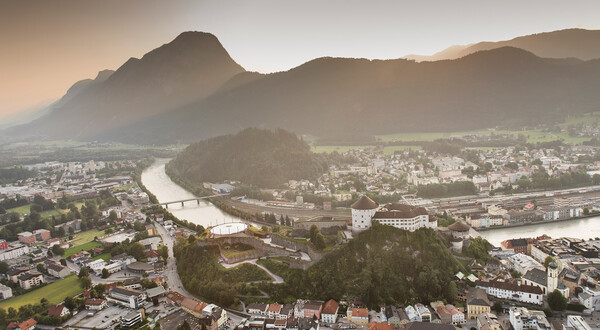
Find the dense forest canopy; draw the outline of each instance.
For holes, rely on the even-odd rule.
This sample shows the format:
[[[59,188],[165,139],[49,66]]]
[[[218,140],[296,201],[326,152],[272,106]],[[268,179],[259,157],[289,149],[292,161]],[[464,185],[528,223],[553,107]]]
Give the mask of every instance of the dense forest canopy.
[[[272,131],[253,128],[248,128],[235,135],[221,136],[190,145],[173,160],[168,165],[171,173],[188,182],[197,185],[203,182],[221,182],[227,180],[233,180],[262,187],[277,187],[291,179],[315,179],[329,168],[326,156],[312,153],[309,146],[294,134],[280,129]]]
[[[381,304],[403,304],[411,302],[428,302],[441,299],[451,302],[455,299],[456,286],[451,282],[456,271],[465,271],[448,250],[444,241],[432,229],[421,229],[411,233],[394,227],[375,224],[372,228],[362,233],[346,245],[336,249],[305,271],[290,268],[284,260],[276,258],[258,261],[273,272],[283,277],[285,284],[262,283],[259,288],[270,295],[270,301],[291,302],[299,298],[326,300],[333,298],[337,300],[361,297],[368,306],[375,307]],[[195,244],[184,245],[180,243],[175,250],[175,254],[178,259],[178,268],[184,284],[189,291],[199,293],[202,297],[220,300],[219,293],[224,289],[241,291],[249,289],[238,283],[247,280],[246,276],[243,272],[237,280],[218,271],[216,258],[210,256],[209,252]]]

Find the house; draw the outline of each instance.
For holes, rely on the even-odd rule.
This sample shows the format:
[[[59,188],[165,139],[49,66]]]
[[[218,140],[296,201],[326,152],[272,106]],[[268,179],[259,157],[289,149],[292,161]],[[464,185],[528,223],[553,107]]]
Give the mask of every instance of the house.
[[[285,304],[282,308],[280,312],[279,319],[287,319],[285,320],[292,318],[294,310],[294,306],[290,304]]]
[[[18,276],[19,286],[25,290],[27,290],[33,287],[38,286],[42,283],[44,283],[44,280],[43,275],[36,271],[32,271],[25,273]]]
[[[414,307],[409,305],[404,310],[408,318],[409,322],[421,322],[421,320],[419,316]]]
[[[367,326],[369,320],[368,315],[368,310],[365,308],[348,308],[347,313],[347,317],[348,321],[357,325],[362,326]]]
[[[393,330],[395,329],[394,325],[391,325],[387,323],[370,322],[368,325],[368,330]]]
[[[7,330],[32,330],[36,328],[37,322],[32,318],[29,319],[23,322],[17,323],[19,322],[10,322],[7,327]]]
[[[469,288],[467,295],[467,313],[468,319],[475,319],[477,315],[491,311],[491,305],[485,290],[478,288]]]
[[[148,224],[150,225],[146,225],[145,227],[148,234],[148,236],[157,236],[158,234],[156,229],[154,225]]]
[[[416,322],[413,322],[409,323],[404,326],[404,330],[455,330],[455,327],[451,325],[443,324],[428,323]]]
[[[202,318],[203,316],[203,311],[207,304],[198,300],[191,298],[184,298],[181,302],[181,306],[183,310],[197,318]]]
[[[335,300],[331,299],[330,300],[326,302],[321,312],[321,321],[326,324],[333,324],[337,322],[337,314],[339,309],[339,305]]]
[[[423,305],[423,304],[418,303],[415,305],[415,309],[417,313],[421,319],[421,322],[431,322],[432,318],[431,312],[430,312],[428,308]]]
[[[478,315],[477,316],[477,329],[480,330],[501,330],[503,329],[497,319],[497,315],[487,312],[486,313],[482,313]]]
[[[551,330],[552,327],[546,318],[544,311],[529,310],[523,307],[511,307],[509,311],[509,316],[510,322],[514,330],[532,329],[543,330]]]
[[[11,288],[2,284],[0,284],[0,300],[8,299],[9,298],[13,296]]]
[[[107,307],[107,301],[103,299],[97,299],[89,298],[91,299],[86,299],[84,305],[85,305],[85,309],[90,310],[101,310],[106,307]]]
[[[63,278],[70,275],[71,274],[70,269],[66,267],[56,263],[50,263],[47,267],[48,274],[55,277],[62,278]]]
[[[123,253],[112,257],[111,256],[110,263],[120,263],[122,269],[126,267],[128,265],[132,263],[137,261],[135,258],[127,254]]]
[[[33,244],[36,242],[36,238],[34,234],[30,232],[22,232],[18,234],[18,240],[23,243],[26,244]]]
[[[145,255],[149,263],[153,263],[158,261],[160,257],[160,251],[151,249],[146,251],[145,250]]]
[[[311,301],[304,303],[304,317],[309,318],[313,318],[313,316],[316,316],[316,319],[320,319],[321,312],[323,306],[321,302]]]
[[[281,310],[283,306],[279,304],[275,303],[274,304],[270,304],[267,309],[267,314],[268,318],[272,318],[274,319],[279,315]]]
[[[247,306],[247,312],[250,314],[263,315],[267,315],[267,310],[268,306],[267,304],[257,303],[253,303]]]
[[[63,317],[69,314],[70,314],[70,312],[68,308],[67,308],[63,305],[51,305],[48,311],[48,315],[50,316],[54,316]]]
[[[124,280],[123,282],[123,286],[129,289],[142,289],[141,280],[139,277],[135,277],[133,278],[129,278]]]
[[[448,304],[445,306],[452,316],[451,323],[457,325],[459,325],[465,323],[465,317],[464,313],[458,310],[455,306],[451,304]]]

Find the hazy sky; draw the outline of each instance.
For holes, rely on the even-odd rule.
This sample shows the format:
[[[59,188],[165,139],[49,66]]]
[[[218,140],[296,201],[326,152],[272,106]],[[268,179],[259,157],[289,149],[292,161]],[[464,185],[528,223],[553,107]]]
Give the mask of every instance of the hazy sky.
[[[326,56],[379,58],[397,58],[409,54],[431,54],[454,44],[504,40],[522,35],[575,27],[600,30],[600,1],[556,0],[499,1],[477,0],[413,0],[409,1],[349,0],[236,0],[194,1],[114,0],[0,0],[0,120],[15,113],[59,98],[77,80],[94,77],[101,69],[116,69],[130,57],[140,57],[150,50],[170,41],[183,31],[194,30],[209,32],[217,36],[233,58],[247,70],[266,72],[286,70],[317,57]]]

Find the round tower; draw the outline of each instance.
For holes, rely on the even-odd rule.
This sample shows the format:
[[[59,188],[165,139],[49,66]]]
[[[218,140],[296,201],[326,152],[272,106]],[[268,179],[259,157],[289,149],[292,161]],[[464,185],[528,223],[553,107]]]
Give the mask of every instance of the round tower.
[[[554,290],[558,288],[558,267],[556,263],[551,261],[548,265],[547,270],[547,293],[549,294],[553,292]]]
[[[368,197],[364,195],[351,205],[352,221],[352,231],[356,233],[367,229],[371,227],[372,222],[372,218],[375,214],[377,210],[379,205],[374,201]]]

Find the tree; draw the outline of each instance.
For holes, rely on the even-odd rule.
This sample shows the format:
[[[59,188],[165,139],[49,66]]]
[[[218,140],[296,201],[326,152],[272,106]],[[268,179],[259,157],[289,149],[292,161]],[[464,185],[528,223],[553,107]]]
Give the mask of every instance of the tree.
[[[168,254],[169,250],[167,246],[164,245],[160,247],[160,254],[164,261],[168,259]]]
[[[55,244],[57,245],[53,245],[51,250],[54,255],[60,256],[64,255],[65,251],[64,247],[63,249],[59,244]]]
[[[66,234],[65,230],[63,226],[62,226],[57,229],[57,236],[62,237]]]
[[[134,243],[133,243],[130,248],[129,254],[138,260],[144,259],[145,257],[145,246],[138,242]]]
[[[555,262],[555,259],[553,257],[549,256],[547,256],[544,261],[544,266],[547,270],[549,264],[552,262]]]
[[[191,330],[191,328],[187,321],[188,320],[184,320],[183,324],[178,327],[177,326],[177,330]]]
[[[1,263],[0,261],[0,273],[5,274],[9,270],[9,266],[6,262],[2,261]]]
[[[188,238],[188,243],[192,244],[196,239],[197,238],[193,235],[189,235]]]
[[[451,282],[450,282],[446,288],[446,299],[448,302],[452,302],[456,300],[458,292],[456,283],[453,281]]]
[[[66,266],[67,266],[67,262],[66,259],[62,258],[60,260],[61,265]]]
[[[42,273],[43,274],[44,274],[46,270],[44,266],[44,264],[40,264],[42,263],[38,264],[37,264],[36,268],[38,272]]]
[[[319,232],[320,233],[317,233],[316,237],[313,243],[317,249],[317,250],[321,250],[325,249],[326,245],[325,240],[323,235]]]
[[[320,231],[318,227],[314,224],[310,226],[309,235],[311,242],[315,243],[314,242],[314,239],[315,241],[317,235]]]
[[[496,301],[492,307],[492,310],[498,313],[501,313],[503,311],[503,307],[501,302],[500,301]]]
[[[105,268],[103,268],[102,271],[102,278],[108,278],[110,275],[109,271]]]
[[[89,272],[87,268],[86,267],[82,267],[79,272],[78,277],[80,278],[89,276]]]
[[[549,305],[552,310],[564,311],[566,309],[567,305],[567,299],[563,296],[561,292],[557,290],[554,290],[553,292],[549,294],[547,299]]]
[[[83,289],[87,289],[91,287],[92,286],[92,282],[90,277],[88,276],[84,276],[79,279],[80,283],[80,285]]]
[[[67,296],[64,301],[64,306],[69,309],[72,310],[76,307],[76,303],[73,297]]]
[[[115,210],[111,210],[109,214],[109,219],[112,221],[116,220],[118,216],[116,211]]]

